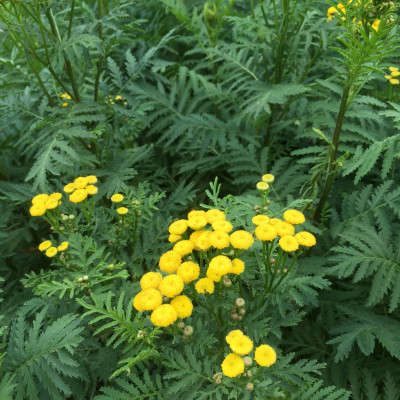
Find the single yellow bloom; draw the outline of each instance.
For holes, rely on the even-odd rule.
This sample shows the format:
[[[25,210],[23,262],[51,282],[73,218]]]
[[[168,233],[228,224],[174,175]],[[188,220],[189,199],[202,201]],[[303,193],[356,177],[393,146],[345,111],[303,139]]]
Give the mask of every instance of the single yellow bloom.
[[[390,79],[389,82],[393,85],[398,85],[399,84],[399,80],[397,79]]]
[[[75,179],[73,184],[75,189],[83,189],[87,186],[88,182],[87,178],[83,177],[79,177]]]
[[[184,283],[183,279],[179,276],[175,274],[171,274],[163,278],[163,279],[160,284],[159,289],[162,295],[172,298],[178,295],[182,292],[184,287]]]
[[[64,192],[69,194],[73,192],[75,189],[74,183],[68,183],[68,184],[64,186],[63,191],[64,189]]]
[[[297,250],[299,246],[299,244],[297,240],[292,236],[282,236],[279,241],[279,244],[282,249],[287,252],[292,252]]]
[[[222,231],[227,233],[231,231],[233,229],[233,225],[228,221],[221,220],[217,220],[212,224],[212,228],[216,231]]]
[[[111,196],[111,201],[115,203],[117,203],[121,202],[124,198],[125,197],[121,194],[118,193]]]
[[[226,337],[226,342],[230,345],[234,338],[244,335],[242,331],[240,330],[233,330],[229,332],[229,333]]]
[[[257,215],[252,218],[252,223],[257,226],[268,223],[268,222],[270,218],[266,215],[260,215],[262,214],[258,215]]]
[[[192,314],[193,306],[193,305],[191,301],[188,297],[184,295],[180,295],[171,300],[170,305],[175,308],[178,318],[182,319],[186,318]]]
[[[46,256],[51,258],[55,256],[57,253],[58,252],[56,247],[49,247],[46,251]]]
[[[169,233],[172,234],[177,235],[181,235],[185,232],[186,232],[188,225],[188,221],[184,219],[180,219],[171,223],[169,227]]]
[[[78,203],[81,202],[86,199],[88,194],[86,190],[84,189],[77,189],[69,196],[69,200],[74,203]]]
[[[230,273],[237,275],[241,274],[244,271],[245,267],[245,263],[241,260],[236,258],[232,260],[232,266],[229,272]]]
[[[44,205],[46,208],[47,209],[54,209],[58,207],[59,203],[59,201],[54,199],[49,198],[44,204]]]
[[[275,363],[276,361],[276,353],[274,349],[270,346],[264,344],[256,348],[254,358],[257,363],[261,366],[265,367],[269,367]]]
[[[93,195],[97,193],[98,192],[98,188],[96,186],[92,185],[87,185],[85,189],[89,195]]]
[[[229,353],[225,358],[221,365],[224,375],[231,378],[235,377],[244,372],[245,366],[243,359],[238,355],[233,353]]]
[[[123,99],[121,95],[118,95],[115,97],[115,101],[122,101]]]
[[[191,261],[186,261],[188,262],[183,262],[178,268],[176,272],[178,276],[180,276],[186,284],[191,282],[195,280],[199,277],[200,272],[200,268],[199,265]]]
[[[48,249],[50,246],[51,248],[52,242],[49,240],[45,240],[47,241],[43,241],[38,247],[38,248],[40,251],[44,251]]]
[[[133,302],[133,306],[139,311],[143,311],[145,310],[150,311],[155,309],[161,306],[162,302],[162,297],[161,293],[157,290],[153,288],[149,288],[141,291],[135,297]]]
[[[31,216],[40,216],[46,213],[46,208],[44,205],[40,204],[35,204],[30,208],[30,212]]]
[[[155,309],[152,313],[150,317],[152,323],[157,326],[164,327],[168,326],[174,323],[176,320],[178,316],[176,311],[174,307],[169,304],[164,304],[159,307]]]
[[[259,182],[258,182],[256,186],[257,190],[261,192],[265,192],[269,190],[269,184],[265,182],[261,181]]]
[[[182,241],[178,241],[173,248],[173,252],[174,251],[178,252],[181,256],[184,256],[191,253],[193,251],[194,247],[193,243],[189,240],[180,240]]]
[[[88,175],[90,176],[86,176],[86,177],[88,184],[93,184],[97,183],[98,180],[97,177],[93,175]]]
[[[278,235],[276,227],[272,225],[268,224],[263,224],[258,226],[257,226],[255,230],[255,235],[259,240],[264,241],[271,241],[276,238],[277,234]]]
[[[160,269],[164,272],[169,273],[174,273],[178,268],[182,261],[181,255],[177,252],[172,250],[165,253],[160,257],[159,264]]]
[[[304,214],[299,211],[292,209],[285,211],[283,215],[285,220],[286,221],[291,224],[294,225],[296,225],[301,224],[305,222],[305,219]]]
[[[49,197],[49,199],[58,201],[61,200],[62,196],[62,194],[58,192],[54,192],[56,193],[52,193]]]
[[[298,241],[300,245],[307,247],[311,247],[315,245],[316,243],[316,239],[314,235],[308,232],[303,231],[298,233],[294,236],[297,241]]]
[[[212,294],[214,291],[214,283],[211,279],[207,278],[204,278],[200,279],[196,282],[195,287],[196,291],[201,294],[208,293]]]
[[[244,335],[240,336],[240,335],[234,338],[233,338],[230,344],[230,347],[233,352],[238,355],[243,356],[247,355],[252,351],[253,347],[253,343],[251,339],[248,336]]]
[[[58,251],[61,252],[66,251],[69,246],[69,242],[67,241],[65,241],[61,243],[57,248]]]
[[[67,102],[63,102],[65,103],[62,103],[62,107],[64,108],[68,107],[69,104]]]
[[[182,239],[182,237],[180,235],[170,234],[168,240],[170,243],[174,243]]]
[[[126,215],[128,213],[128,209],[125,207],[120,207],[117,209],[117,213],[120,215]]]
[[[148,289],[158,289],[161,282],[163,278],[162,277],[161,273],[157,272],[149,272],[145,274],[144,274],[141,279],[140,281],[140,285],[143,290]]]
[[[385,75],[385,78],[388,80],[392,79],[392,76],[390,75]]]
[[[253,236],[248,232],[243,230],[239,230],[234,232],[230,235],[230,241],[233,247],[239,249],[247,249],[252,245],[254,241]]]
[[[395,71],[391,72],[391,77],[394,78],[398,77],[400,76],[400,72],[398,71]]]
[[[48,200],[49,196],[46,194],[38,194],[40,195],[36,195],[32,200],[32,204],[34,205],[38,205],[43,204]]]
[[[394,71],[398,71],[398,68],[396,67],[390,66],[389,69],[389,71],[394,72]]]
[[[269,184],[273,183],[275,179],[274,175],[270,174],[264,174],[262,177],[262,181],[268,184]]]

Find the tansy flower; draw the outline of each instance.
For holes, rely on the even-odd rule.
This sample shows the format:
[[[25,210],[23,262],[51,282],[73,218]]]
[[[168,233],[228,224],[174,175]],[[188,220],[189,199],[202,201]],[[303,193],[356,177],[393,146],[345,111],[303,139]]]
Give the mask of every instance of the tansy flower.
[[[274,349],[271,346],[263,344],[256,348],[254,358],[257,363],[261,366],[265,367],[269,367],[275,363],[276,361],[276,353]]]
[[[78,189],[69,195],[69,200],[74,203],[78,203],[81,202],[87,198],[87,191],[84,189]]]
[[[206,218],[206,212],[202,210],[192,210],[188,215],[188,219],[189,219],[196,217],[200,217],[198,216]]]
[[[40,195],[36,195],[32,200],[32,204],[35,205],[42,205],[48,200],[49,196],[46,194],[38,194]]]
[[[212,225],[212,229],[213,227],[214,231],[220,231],[228,233],[233,229],[233,227],[231,223],[229,221],[217,220]]]
[[[117,194],[112,195],[110,199],[111,199],[112,202],[117,203],[121,202],[124,198],[125,197],[121,194],[117,193]]]
[[[87,186],[88,182],[87,178],[83,177],[79,177],[75,179],[73,183],[75,189],[83,189]]]
[[[202,230],[197,230],[199,231],[194,231],[190,236],[189,240],[193,243],[194,247],[195,250],[199,250],[199,249],[196,244],[198,239],[203,232],[206,232]]]
[[[159,266],[161,270],[167,273],[171,273],[175,272],[178,268],[182,261],[181,256],[180,254],[172,250],[165,253],[161,256],[159,262]]]
[[[64,189],[64,192],[69,194],[73,192],[75,190],[74,183],[68,183],[68,184],[64,186],[63,191]]]
[[[153,324],[157,326],[164,327],[168,326],[174,323],[178,317],[175,308],[169,304],[163,304],[152,312],[150,318]]]
[[[279,244],[282,249],[287,252],[292,252],[297,250],[299,246],[299,244],[297,240],[292,236],[282,236],[279,241]]]
[[[196,282],[195,287],[196,291],[201,294],[208,293],[212,294],[214,291],[214,283],[211,279],[207,278],[202,278]]]
[[[206,212],[206,216],[207,222],[211,224],[218,220],[225,220],[226,216],[225,217],[225,213],[220,210],[216,209],[211,209]]]
[[[284,222],[278,223],[273,227],[276,229],[278,235],[281,236],[294,235],[295,231],[295,230],[294,226],[287,222],[286,222],[282,221]]]
[[[239,249],[247,249],[252,245],[254,241],[253,237],[250,233],[243,230],[239,230],[234,232],[230,235],[230,241],[233,247]]]
[[[191,229],[196,230],[197,230],[201,229],[207,225],[207,220],[205,216],[198,215],[188,219],[188,225]]]
[[[65,241],[61,243],[57,248],[58,251],[61,252],[66,251],[69,246],[69,242],[67,241]]]
[[[300,245],[307,247],[311,247],[315,245],[316,243],[316,239],[314,235],[308,232],[304,231],[305,232],[300,232],[298,233],[294,236]]]
[[[221,275],[214,270],[209,268],[208,268],[206,272],[206,276],[214,282],[219,282],[221,279],[222,275]]]
[[[159,307],[162,303],[162,297],[161,292],[153,288],[149,288],[141,291],[135,297],[133,302],[133,306],[139,311],[147,310],[149,311],[154,310]]]
[[[62,105],[63,108],[68,107],[69,104],[67,102],[63,102]]]
[[[211,246],[211,241],[210,239],[211,231],[204,231],[199,237],[196,242],[196,247],[203,251],[207,251]]]
[[[58,192],[55,192],[50,195],[48,200],[53,200],[58,201],[62,199],[62,194]]]
[[[51,210],[49,209],[54,209],[59,206],[59,201],[51,198],[49,198],[44,204],[45,208]]]
[[[265,192],[269,190],[269,186],[268,183],[261,181],[256,184],[256,186],[257,190],[261,192]]]
[[[117,213],[120,215],[126,215],[128,213],[128,209],[125,207],[121,207],[117,208]]]
[[[282,222],[283,222],[283,221],[277,218],[269,218],[271,219],[267,222],[271,225],[274,226]]]
[[[232,260],[232,266],[229,272],[230,273],[237,275],[241,274],[244,270],[245,269],[245,265],[243,261],[237,258],[236,258]]]
[[[396,71],[392,71],[390,76],[394,78],[399,77],[400,75],[400,73],[397,69]]]
[[[98,180],[96,176],[92,175],[88,176],[86,176],[86,181],[87,179],[88,184],[93,184],[97,183]]]
[[[244,362],[242,358],[236,354],[232,353],[229,353],[225,358],[221,365],[224,375],[231,378],[235,377],[244,372],[245,367]]]
[[[29,211],[32,216],[40,216],[46,213],[46,208],[44,205],[40,204],[34,204],[30,209]]]
[[[255,235],[259,240],[266,241],[271,241],[276,238],[277,234],[277,230],[274,226],[267,224],[263,224],[265,225],[260,225],[256,227],[255,231]]]
[[[259,214],[261,215],[257,215],[252,218],[252,223],[257,226],[268,223],[268,222],[270,218],[268,216]]]
[[[189,240],[182,240],[178,242],[177,242],[173,248],[173,251],[175,251],[181,255],[182,257],[186,255],[191,253],[194,248],[194,247],[193,243]]]
[[[398,68],[396,67],[390,66],[389,69],[390,72],[398,71]]]
[[[163,278],[162,277],[161,273],[157,272],[149,272],[145,274],[144,274],[141,279],[140,281],[140,285],[143,290],[148,289],[158,289],[161,282]]]
[[[184,283],[189,283],[195,280],[199,277],[200,271],[200,269],[199,265],[193,262],[189,261],[182,263],[178,268],[176,274],[181,277]]]
[[[225,275],[225,274],[229,273],[232,267],[232,263],[230,259],[226,256],[222,255],[220,255],[213,258],[212,259],[209,264],[208,269],[221,276]]]
[[[380,22],[379,18],[378,20],[376,20],[371,24],[373,25],[371,25],[374,30],[377,31],[378,31],[379,26]]]
[[[57,248],[55,247],[49,247],[46,251],[46,256],[52,258],[50,257],[54,257],[57,253]]]
[[[188,221],[183,219],[181,219],[171,223],[169,227],[169,233],[172,234],[177,235],[181,235],[185,232],[186,232],[188,225]]]
[[[49,240],[45,240],[47,241],[43,241],[38,247],[38,248],[40,251],[44,251],[48,249],[50,246],[51,248],[52,242]]]
[[[270,174],[264,174],[262,177],[262,181],[269,184],[273,183],[275,178],[274,179],[274,175]]]
[[[91,185],[87,185],[85,189],[89,195],[93,195],[97,193],[98,192],[98,188],[96,186],[89,184]]]
[[[234,338],[241,336],[243,336],[243,332],[240,330],[233,330],[229,332],[229,333],[226,337],[226,342],[230,345]]]
[[[192,302],[191,301],[187,296],[183,295],[175,297],[170,303],[172,307],[174,307],[177,313],[178,318],[186,318],[192,314],[193,306]]]
[[[163,279],[160,284],[159,289],[162,295],[171,298],[175,297],[183,291],[184,285],[183,279],[179,276],[174,274],[175,275],[169,275],[163,278]]]
[[[231,340],[230,347],[233,352],[238,355],[243,356],[247,355],[252,351],[253,347],[253,343],[249,337],[245,335],[239,335]]]
[[[115,101],[122,101],[123,99],[121,95],[118,95],[115,97]]]
[[[305,219],[304,214],[299,211],[291,209],[286,211],[285,211],[283,215],[285,220],[286,221],[291,224],[294,225],[296,225],[301,224],[305,222]]]
[[[399,80],[397,79],[390,79],[389,82],[393,85],[398,85],[399,84]]]
[[[180,240],[181,239],[183,238],[179,235],[174,234],[170,234],[168,240],[170,243],[174,243]]]
[[[230,239],[228,233],[226,233],[222,231],[215,231],[210,234],[209,238],[213,247],[217,249],[222,249],[230,246]]]

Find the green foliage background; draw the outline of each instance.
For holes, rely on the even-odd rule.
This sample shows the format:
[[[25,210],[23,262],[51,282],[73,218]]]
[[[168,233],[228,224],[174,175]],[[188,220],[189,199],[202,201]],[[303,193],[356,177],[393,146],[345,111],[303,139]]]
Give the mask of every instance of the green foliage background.
[[[389,66],[400,66],[398,17],[393,2],[361,0],[359,6],[349,4],[346,13],[326,23],[326,9],[334,4],[325,1],[181,0],[72,0],[65,2],[0,0],[0,179],[0,266],[2,287],[0,309],[0,399],[280,399],[400,399],[400,314],[400,241],[399,136],[400,121],[399,86],[389,84],[384,78]],[[195,334],[187,341],[180,333],[159,329],[131,307],[141,274],[156,269],[160,255],[168,248],[168,223],[203,204],[223,209],[233,223],[251,231],[255,205],[260,202],[254,186],[266,172],[275,174],[270,211],[277,216],[290,207],[302,210],[307,216],[306,228],[317,236],[317,246],[300,257],[296,271],[273,293],[264,293],[252,268],[244,278],[245,289],[259,293],[248,301],[243,325],[256,341],[265,338],[278,350],[278,363],[266,371],[253,392],[228,377],[218,386],[212,376],[220,370],[221,354],[213,352],[217,341],[216,330],[205,310],[190,320]],[[53,235],[44,220],[29,216],[30,199],[36,194],[58,191],[78,176],[91,174],[100,180],[92,222],[85,225],[82,214],[68,224],[72,270],[53,262],[36,250],[39,243]],[[125,194],[132,211],[127,230],[118,236],[118,222],[108,198],[117,191]],[[237,293],[228,292],[225,306],[227,315]],[[258,266],[255,250],[246,260],[246,265]],[[65,108],[59,94],[67,92],[72,96]],[[382,20],[376,33],[370,26],[374,19]],[[91,277],[88,283],[78,284],[83,274]],[[225,330],[241,327],[230,321]],[[76,213],[72,204],[66,204],[69,213]],[[123,100],[111,102],[119,94]]]

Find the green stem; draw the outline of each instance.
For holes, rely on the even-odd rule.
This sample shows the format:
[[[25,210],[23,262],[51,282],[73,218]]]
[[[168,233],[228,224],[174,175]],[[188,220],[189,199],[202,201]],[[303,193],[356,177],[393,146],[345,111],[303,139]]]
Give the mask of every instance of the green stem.
[[[100,79],[104,56],[100,54],[100,57],[97,63],[96,70],[95,82],[94,91],[94,101],[97,102],[98,98]],[[102,17],[102,1],[98,0],[98,17],[99,21]],[[98,35],[99,39],[102,40],[103,38],[103,28],[101,23],[99,22]]]
[[[285,273],[282,270],[281,272],[281,276],[277,283],[272,287],[270,291],[271,293],[275,291],[279,286],[285,277],[290,273],[298,258],[302,251],[300,249],[296,254],[292,262]]]
[[[75,0],[72,0],[70,14],[69,22],[68,27],[68,31],[67,36],[68,34],[68,39],[70,38],[71,34],[72,24],[74,12],[75,4]]]

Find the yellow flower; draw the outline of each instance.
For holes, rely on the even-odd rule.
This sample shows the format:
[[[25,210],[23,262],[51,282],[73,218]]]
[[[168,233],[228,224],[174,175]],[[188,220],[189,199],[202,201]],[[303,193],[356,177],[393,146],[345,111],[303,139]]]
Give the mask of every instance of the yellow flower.
[[[183,279],[179,276],[174,274],[175,275],[169,275],[163,278],[163,279],[160,284],[159,289],[162,295],[171,298],[175,297],[183,291],[184,285]]]
[[[111,201],[115,203],[117,203],[121,202],[124,198],[125,197],[121,194],[118,193],[111,196]]]
[[[153,324],[157,326],[164,327],[168,326],[174,323],[178,317],[175,308],[169,304],[163,304],[152,312],[150,318]]]
[[[274,179],[274,175],[270,174],[264,174],[262,177],[262,181],[269,184],[273,183],[275,178]]]
[[[86,190],[89,195],[93,195],[97,193],[98,192],[98,188],[96,186],[89,184],[91,185],[86,186],[85,190]]]
[[[192,210],[188,215],[188,219],[196,217],[202,217],[206,218],[206,212],[202,210]]]
[[[226,256],[222,255],[220,255],[211,259],[211,260],[208,267],[209,270],[221,276],[225,275],[225,274],[229,273],[232,267],[232,263],[230,259]]]
[[[63,108],[68,107],[69,104],[67,102],[63,102],[62,105]]]
[[[227,221],[217,220],[219,221],[215,221],[212,225],[212,228],[216,231],[220,231],[224,232],[229,233],[233,228],[232,224],[228,221]]]
[[[60,95],[60,98],[64,99],[65,98],[69,95],[66,93],[64,93]]]
[[[65,193],[71,193],[75,190],[74,183],[67,183],[69,184],[65,185],[63,189]]]
[[[399,80],[397,79],[390,79],[389,82],[393,85],[398,85],[399,84]]]
[[[270,218],[268,216],[259,214],[261,215],[257,215],[252,218],[252,223],[257,226],[268,223],[268,222]]]
[[[311,247],[315,245],[316,243],[316,239],[314,235],[308,232],[303,231],[305,232],[300,232],[298,233],[294,236],[300,245],[307,247]]]
[[[210,239],[211,231],[203,231],[201,235],[199,237],[196,242],[196,247],[201,250],[203,251],[207,251],[211,246],[211,241]]]
[[[51,248],[52,242],[49,240],[45,240],[47,241],[43,241],[38,247],[38,248],[40,251],[44,251],[48,249],[50,246]]]
[[[192,216],[189,220],[188,218],[188,225],[191,229],[195,230],[199,230],[206,226],[207,224],[207,220],[205,216],[197,215],[193,217]]]
[[[244,372],[245,366],[244,362],[242,358],[236,354],[232,353],[229,353],[225,358],[221,365],[224,375],[231,378],[235,377]]]
[[[207,222],[211,224],[218,220],[225,220],[226,216],[225,217],[225,213],[218,209],[211,209],[206,212],[206,216]]]
[[[207,278],[204,278],[200,279],[196,282],[195,287],[196,291],[201,294],[208,293],[212,294],[214,291],[214,283],[211,279]]]
[[[30,214],[33,216],[40,216],[44,214],[45,214],[46,210],[45,206],[40,204],[34,204],[30,209]]]
[[[159,262],[159,266],[161,270],[167,273],[171,273],[175,272],[178,268],[182,261],[181,256],[180,254],[172,250],[165,253],[161,256]]]
[[[374,30],[377,31],[378,31],[379,26],[380,22],[379,18],[378,20],[376,20],[371,24],[373,25],[371,25]]]
[[[264,225],[260,225],[256,227],[255,231],[255,235],[259,240],[266,241],[271,241],[276,238],[277,234],[277,230],[273,225],[265,224]]]
[[[79,177],[75,179],[73,183],[75,189],[83,189],[87,186],[88,182],[87,178],[83,177]]]
[[[123,99],[121,95],[118,95],[115,97],[115,101],[122,101]]]
[[[41,205],[45,203],[48,199],[50,197],[46,194],[38,194],[40,195],[36,195],[32,200],[32,204],[35,205]]]
[[[269,367],[275,363],[276,361],[276,353],[274,349],[271,346],[263,344],[256,348],[254,358],[257,363],[261,366],[265,367]]]
[[[170,243],[174,243],[182,239],[183,238],[179,235],[174,234],[170,234],[168,240]]]
[[[148,289],[158,289],[161,282],[163,278],[162,277],[161,273],[157,272],[149,272],[145,274],[144,274],[141,279],[140,281],[140,285],[143,290]]]
[[[215,271],[209,268],[208,268],[206,272],[206,276],[214,282],[219,282],[221,279],[222,275],[219,274]]]
[[[285,220],[286,221],[291,224],[294,225],[296,225],[301,224],[305,222],[305,219],[304,214],[299,211],[291,209],[286,211],[285,211],[283,215]]]
[[[175,297],[170,303],[172,307],[174,307],[177,313],[178,318],[186,318],[192,314],[193,306],[192,302],[191,301],[187,296],[183,295]]]
[[[49,209],[54,209],[58,207],[59,203],[59,201],[51,198],[49,196],[49,198],[44,204],[45,208],[51,210]]]
[[[294,235],[295,231],[295,230],[294,226],[287,222],[282,221],[282,222],[275,225],[274,227],[276,230],[278,235],[281,236]]]
[[[97,177],[93,175],[88,175],[90,176],[86,176],[86,177],[88,184],[93,184],[97,183],[98,180]]]
[[[222,249],[230,246],[230,239],[228,233],[226,233],[222,231],[214,231],[209,236],[212,246],[217,249]]]
[[[243,230],[239,230],[234,232],[230,235],[230,241],[233,247],[239,249],[247,249],[252,245],[254,241],[253,237],[250,233]]]
[[[389,71],[394,72],[394,71],[398,71],[398,68],[396,67],[390,66],[389,69]]]
[[[58,201],[62,199],[62,194],[58,192],[54,192],[56,193],[52,193],[49,197],[49,200],[53,200]]]
[[[240,330],[233,330],[229,332],[229,333],[226,337],[226,342],[230,345],[234,338],[241,336],[243,336],[243,332]]]
[[[392,79],[392,76],[390,75],[385,75],[385,78],[388,80]]]
[[[230,347],[233,352],[241,356],[244,356],[248,354],[252,351],[253,347],[253,343],[252,341],[248,336],[244,335],[239,335],[231,340]]]
[[[188,240],[180,240],[182,241],[177,242],[173,248],[173,252],[174,251],[178,252],[181,256],[184,256],[191,253],[194,248],[194,246],[192,242]]]
[[[139,311],[147,310],[149,311],[154,310],[159,307],[162,303],[162,297],[161,292],[153,288],[149,288],[141,291],[135,297],[133,302],[133,306]]]
[[[66,251],[69,246],[69,242],[67,241],[65,241],[61,243],[57,248],[58,251],[61,252]]]
[[[267,222],[271,225],[274,226],[282,222],[283,222],[283,221],[277,218],[272,218]]]
[[[55,247],[49,247],[46,251],[46,256],[52,258],[50,257],[54,257],[57,253],[57,248]]]
[[[299,246],[299,244],[297,240],[292,236],[282,236],[279,241],[279,244],[282,249],[287,252],[292,252],[297,250]]]
[[[78,203],[81,202],[87,198],[87,191],[84,189],[78,189],[69,195],[69,200],[74,203]]]
[[[259,192],[265,192],[269,190],[269,186],[268,183],[261,181],[257,183],[256,187]]]
[[[205,232],[206,231],[200,230],[196,231],[194,231],[190,236],[189,240],[193,243],[194,247],[195,250],[199,250],[196,243],[201,234]]]
[[[237,275],[241,274],[244,270],[245,269],[245,265],[243,261],[239,259],[236,258],[232,260],[232,266],[229,272]]]
[[[390,76],[394,78],[398,77],[400,76],[400,72],[398,71],[392,71]]]
[[[181,235],[186,232],[188,225],[188,221],[184,219],[180,219],[171,223],[169,227],[169,233],[172,234],[177,235]]]
[[[200,268],[199,265],[193,262],[189,261],[182,263],[178,268],[176,274],[181,277],[184,282],[185,283],[189,283],[195,280],[199,277],[200,272]]]
[[[126,215],[128,213],[128,209],[125,207],[121,207],[117,208],[117,213],[120,215]]]

